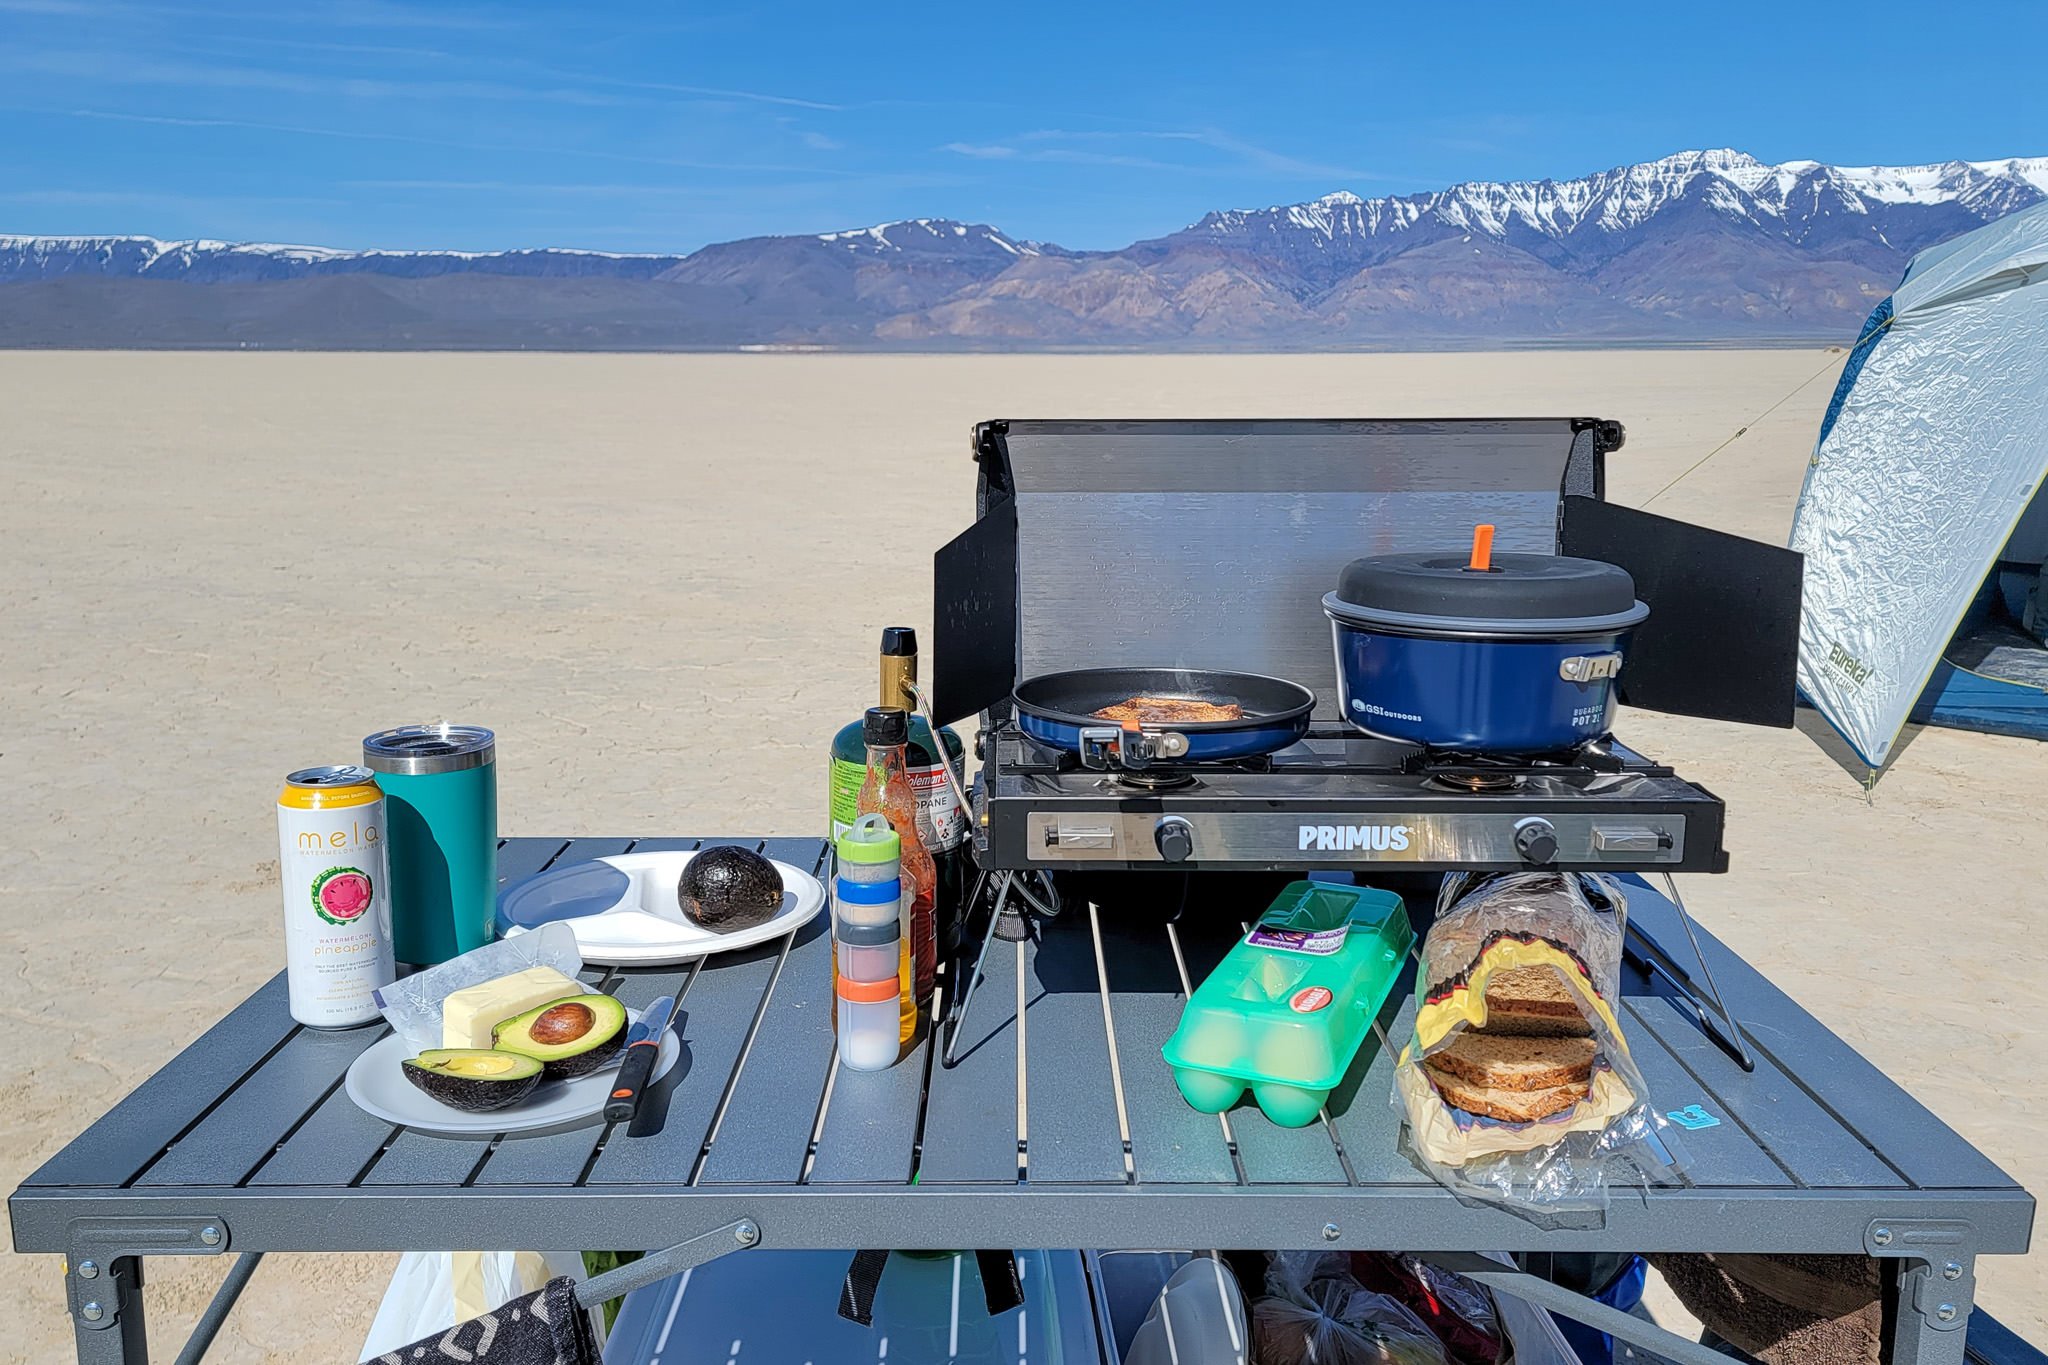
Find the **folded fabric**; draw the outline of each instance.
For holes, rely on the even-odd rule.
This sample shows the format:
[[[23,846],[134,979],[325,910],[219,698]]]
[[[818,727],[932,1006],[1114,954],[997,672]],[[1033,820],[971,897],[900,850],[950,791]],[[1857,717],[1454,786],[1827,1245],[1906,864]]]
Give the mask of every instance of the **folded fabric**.
[[[559,1276],[535,1292],[512,1300],[492,1311],[456,1325],[447,1332],[412,1343],[376,1358],[377,1365],[435,1365],[439,1362],[463,1362],[467,1365],[602,1365],[600,1352],[585,1311],[576,1303],[574,1279]]]
[[[1877,1365],[1883,1321],[1877,1261],[1858,1255],[1710,1254],[1653,1254],[1650,1258],[1679,1302],[1715,1334],[1767,1365]]]

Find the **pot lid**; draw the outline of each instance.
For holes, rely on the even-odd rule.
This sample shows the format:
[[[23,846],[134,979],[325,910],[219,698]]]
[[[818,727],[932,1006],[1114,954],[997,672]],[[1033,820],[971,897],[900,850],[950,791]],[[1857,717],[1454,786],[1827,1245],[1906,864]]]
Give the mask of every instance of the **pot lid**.
[[[1649,612],[1636,598],[1633,577],[1620,567],[1600,561],[1565,556],[1491,553],[1491,526],[1478,527],[1473,554],[1443,553],[1380,555],[1351,561],[1341,573],[1336,591],[1325,598],[1326,609],[1335,617],[1371,624],[1407,625],[1419,629],[1486,630],[1523,634],[1557,630],[1621,629],[1639,623]]]

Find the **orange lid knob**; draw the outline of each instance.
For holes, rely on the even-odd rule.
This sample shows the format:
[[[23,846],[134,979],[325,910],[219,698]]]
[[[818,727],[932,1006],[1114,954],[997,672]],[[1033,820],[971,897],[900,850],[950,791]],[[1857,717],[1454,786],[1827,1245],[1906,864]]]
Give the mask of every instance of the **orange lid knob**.
[[[1468,566],[1470,570],[1480,572],[1490,571],[1492,548],[1496,527],[1491,524],[1478,524],[1474,529],[1472,556]]]

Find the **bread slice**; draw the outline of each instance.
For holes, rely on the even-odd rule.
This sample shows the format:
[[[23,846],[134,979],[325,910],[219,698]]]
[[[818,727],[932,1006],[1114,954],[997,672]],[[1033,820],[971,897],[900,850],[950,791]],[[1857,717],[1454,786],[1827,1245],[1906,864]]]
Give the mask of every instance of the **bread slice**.
[[[1468,1113],[1507,1122],[1532,1122],[1566,1110],[1588,1097],[1591,1087],[1586,1083],[1574,1083],[1538,1090],[1511,1090],[1474,1084],[1438,1066],[1433,1057],[1424,1061],[1424,1070],[1445,1104]]]
[[[1506,1091],[1536,1091],[1577,1084],[1583,1089],[1590,1077],[1597,1050],[1592,1038],[1503,1036],[1468,1029],[1458,1032],[1445,1047],[1430,1055],[1428,1062],[1470,1085]]]
[[[1484,993],[1487,1012],[1486,1031],[1491,1034],[1539,1037],[1590,1037],[1592,1031],[1580,1009],[1578,998],[1552,967],[1536,965],[1510,968],[1490,976]]]

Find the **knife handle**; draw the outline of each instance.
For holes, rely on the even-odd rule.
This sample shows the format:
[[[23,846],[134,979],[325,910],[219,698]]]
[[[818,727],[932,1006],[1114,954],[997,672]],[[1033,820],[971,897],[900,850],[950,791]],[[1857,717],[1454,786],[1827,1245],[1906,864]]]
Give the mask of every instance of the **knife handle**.
[[[659,1037],[636,1042],[628,1046],[625,1058],[616,1077],[615,1086],[603,1109],[603,1117],[610,1122],[630,1121],[637,1107],[641,1092],[647,1084],[659,1053],[660,1041]]]

